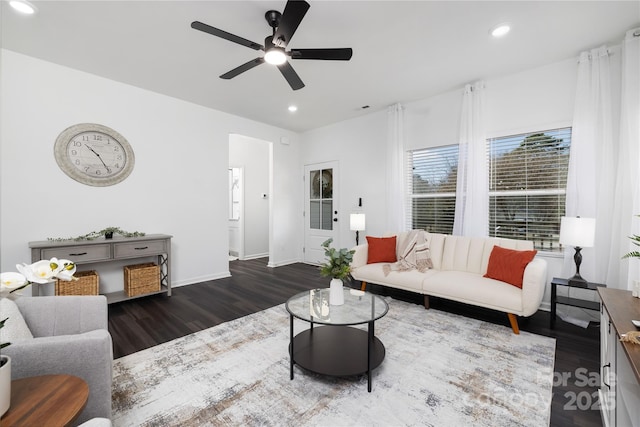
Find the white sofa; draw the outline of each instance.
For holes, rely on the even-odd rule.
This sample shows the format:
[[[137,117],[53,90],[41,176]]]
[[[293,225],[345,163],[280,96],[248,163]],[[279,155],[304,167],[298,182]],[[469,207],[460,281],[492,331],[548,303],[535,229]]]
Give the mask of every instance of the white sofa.
[[[352,277],[362,283],[362,290],[370,283],[396,288],[423,294],[425,308],[429,309],[429,296],[434,296],[483,307],[507,313],[514,333],[518,334],[519,330],[516,316],[530,316],[538,310],[545,290],[547,274],[546,260],[536,257],[527,266],[524,273],[522,289],[501,281],[483,277],[486,273],[490,255],[495,245],[514,250],[533,250],[533,242],[500,238],[473,238],[423,232],[430,251],[433,268],[423,273],[416,270],[404,271],[392,271],[385,276],[382,263],[367,264],[368,244],[356,246],[352,264]],[[397,233],[397,246],[399,245],[406,233]]]

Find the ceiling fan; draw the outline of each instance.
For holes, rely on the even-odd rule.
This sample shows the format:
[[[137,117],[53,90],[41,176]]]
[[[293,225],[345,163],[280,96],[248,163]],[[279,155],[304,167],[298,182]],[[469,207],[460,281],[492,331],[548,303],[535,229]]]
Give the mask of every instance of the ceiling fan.
[[[346,61],[352,58],[352,48],[304,49],[297,49],[285,50],[299,25],[310,6],[306,1],[294,0],[288,0],[283,13],[271,9],[265,13],[265,19],[272,28],[273,34],[265,38],[264,45],[259,44],[198,21],[191,22],[191,27],[195,29],[256,50],[261,50],[266,53],[262,56],[251,60],[221,75],[221,79],[231,79],[265,62],[276,65],[293,90],[298,90],[305,86],[301,79],[287,60],[287,55],[292,59],[323,60],[339,60]]]

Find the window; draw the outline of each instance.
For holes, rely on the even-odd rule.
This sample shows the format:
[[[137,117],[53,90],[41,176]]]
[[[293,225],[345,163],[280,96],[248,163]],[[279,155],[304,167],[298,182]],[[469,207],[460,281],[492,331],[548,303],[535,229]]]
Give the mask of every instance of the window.
[[[533,241],[537,249],[549,251],[559,251],[559,236],[560,218],[564,215],[567,173],[571,138],[571,128],[553,130],[489,139],[487,143],[487,154],[489,170],[489,234],[492,236]]]
[[[452,234],[455,208],[458,156],[458,145],[452,145],[409,151],[407,155],[407,181],[409,209],[407,211],[409,216],[408,225],[413,229],[424,229],[429,232]]]

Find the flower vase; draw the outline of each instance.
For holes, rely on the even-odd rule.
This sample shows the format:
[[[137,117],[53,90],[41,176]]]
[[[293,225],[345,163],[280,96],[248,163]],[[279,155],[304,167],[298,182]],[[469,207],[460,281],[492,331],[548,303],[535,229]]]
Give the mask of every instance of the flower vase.
[[[0,360],[0,416],[3,416],[8,410],[10,406],[11,388],[11,359],[5,355],[1,355]]]
[[[341,279],[333,278],[330,283],[330,305],[343,305],[344,303],[343,283]]]

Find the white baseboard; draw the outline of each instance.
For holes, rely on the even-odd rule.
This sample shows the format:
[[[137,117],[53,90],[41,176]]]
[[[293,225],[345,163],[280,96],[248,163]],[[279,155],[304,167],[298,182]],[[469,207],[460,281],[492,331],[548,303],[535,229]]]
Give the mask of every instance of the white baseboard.
[[[270,261],[267,265],[267,267],[273,268],[283,266],[292,264],[300,262],[301,261],[297,259],[293,259],[291,260],[280,261],[275,263],[274,263]]]
[[[270,255],[267,253],[263,253],[261,254],[245,255],[243,259],[242,257],[242,260],[251,260],[255,259],[268,257]]]
[[[220,279],[223,278],[232,277],[229,271],[218,273],[182,280],[172,282],[172,288],[178,287],[195,284],[207,281]]]

